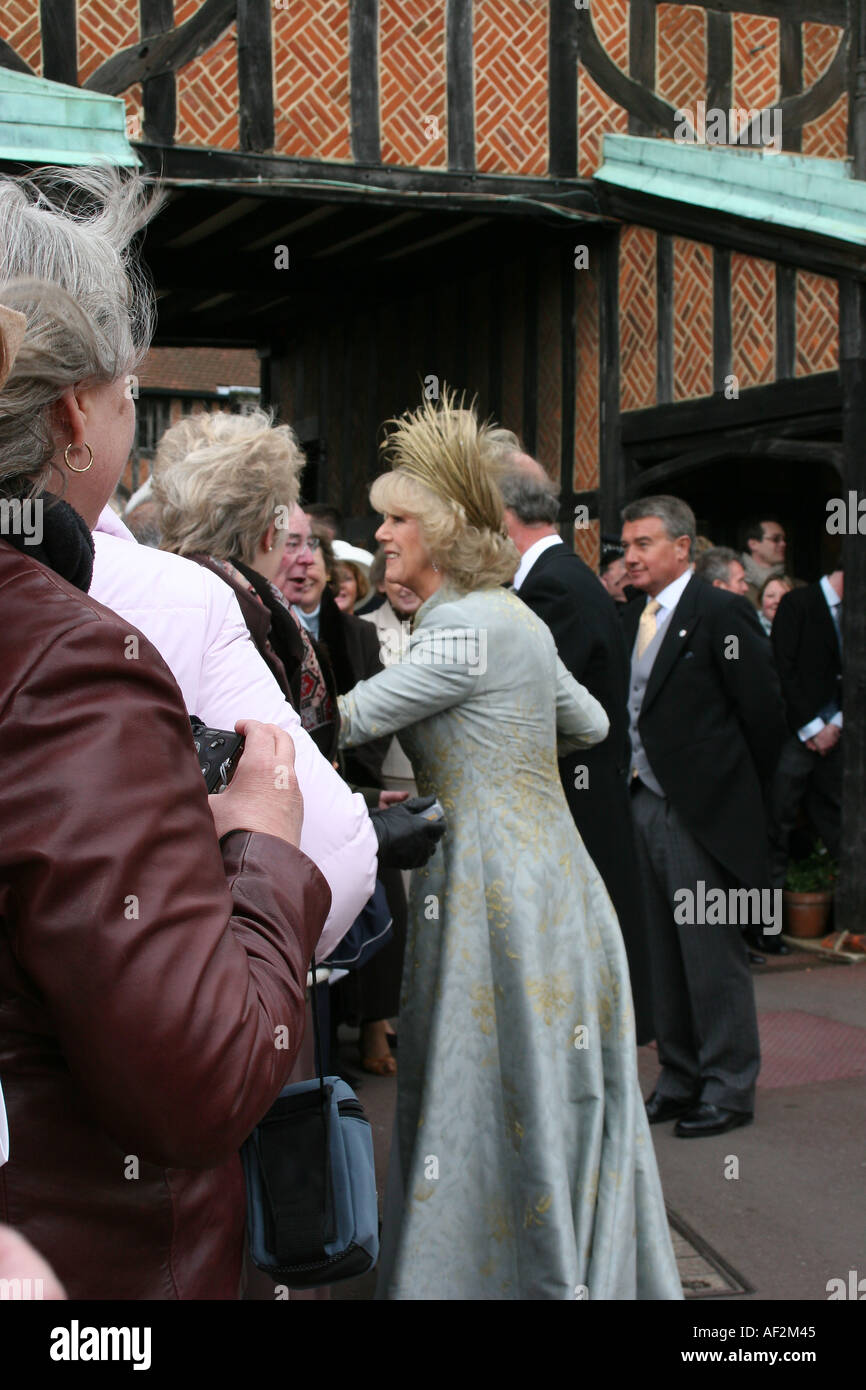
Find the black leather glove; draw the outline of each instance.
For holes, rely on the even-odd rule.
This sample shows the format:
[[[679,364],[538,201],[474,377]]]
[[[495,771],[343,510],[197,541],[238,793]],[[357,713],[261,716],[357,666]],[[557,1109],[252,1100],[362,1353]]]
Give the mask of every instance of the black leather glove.
[[[429,860],[446,829],[445,819],[428,820],[424,815],[435,802],[435,796],[412,798],[380,810],[371,810],[370,815],[378,840],[378,859],[381,866],[408,869],[421,867]]]

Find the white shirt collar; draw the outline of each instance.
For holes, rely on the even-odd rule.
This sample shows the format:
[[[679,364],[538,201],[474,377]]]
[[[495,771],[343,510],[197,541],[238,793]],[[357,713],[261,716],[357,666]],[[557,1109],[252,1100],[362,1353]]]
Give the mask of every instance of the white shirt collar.
[[[820,581],[821,588],[825,598],[831,610],[841,603],[842,601],[830,582],[829,577],[825,574]]]
[[[541,554],[552,546],[561,543],[561,537],[556,534],[545,536],[533,543],[524,553],[521,558],[520,564],[512,581],[515,591],[519,591],[529,572]]]
[[[661,607],[668,612],[673,610],[677,605],[687,585],[693,576],[692,568],[687,568],[680,576],[655,596],[657,601]]]

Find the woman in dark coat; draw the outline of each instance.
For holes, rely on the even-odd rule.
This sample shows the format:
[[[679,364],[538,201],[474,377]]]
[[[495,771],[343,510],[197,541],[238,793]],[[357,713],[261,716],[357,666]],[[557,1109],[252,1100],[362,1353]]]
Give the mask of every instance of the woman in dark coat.
[[[331,895],[319,870],[297,848],[302,816],[289,735],[271,726],[251,724],[234,783],[209,805],[178,686],[154,648],[124,620],[87,596],[94,556],[90,531],[117,484],[132,443],[136,411],[126,383],[147,348],[152,313],[130,265],[130,245],[150,215],[141,181],[107,171],[62,174],[68,203],[18,181],[0,179],[0,298],[13,313],[0,315],[0,493],[8,514],[37,523],[0,534],[0,1002],[0,1066],[11,1140],[10,1160],[0,1170],[0,1223],[10,1221],[48,1258],[72,1299],[232,1299],[238,1297],[246,1211],[238,1148],[285,1084],[302,1034],[306,964],[327,915]],[[275,762],[289,769],[290,794],[274,785]],[[287,1024],[292,1047],[275,1050],[274,1028]],[[55,278],[42,284],[22,278],[35,272]]]

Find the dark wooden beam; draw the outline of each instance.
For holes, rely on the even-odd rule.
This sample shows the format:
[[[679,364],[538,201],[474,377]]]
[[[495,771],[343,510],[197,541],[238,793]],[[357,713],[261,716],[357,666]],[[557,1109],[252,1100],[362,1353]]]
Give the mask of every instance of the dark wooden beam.
[[[568,523],[568,532],[564,538],[569,546],[573,548],[575,441],[575,427],[577,359],[576,342],[576,275],[590,273],[575,269],[573,245],[569,241],[562,246],[560,261],[560,320],[561,340],[560,353],[561,375],[561,451],[560,484],[561,515]]]
[[[378,54],[378,0],[353,0],[349,10],[349,52],[352,156],[356,163],[378,164],[381,158],[380,141]]]
[[[732,370],[731,264],[730,250],[716,246],[713,250],[713,392],[723,392]]]
[[[655,89],[656,35],[656,0],[632,0],[629,13],[629,39],[628,56],[629,76],[650,90]],[[638,115],[630,112],[628,118],[628,134],[638,136],[654,135],[654,128]]]
[[[524,324],[523,438],[528,454],[534,455],[537,447],[538,365],[538,320],[539,314],[538,277],[538,257],[529,256],[525,265]]]
[[[47,79],[73,86],[78,86],[77,55],[77,0],[40,0],[40,12],[43,65],[41,74]]]
[[[798,23],[809,21],[843,26],[847,23],[846,0],[688,0],[691,5],[711,11],[726,13],[742,13],[769,16]],[[852,0],[856,5],[860,0]]]
[[[450,170],[472,171],[475,167],[474,97],[472,24],[472,0],[448,0],[446,26],[447,116],[448,165]]]
[[[795,377],[796,367],[796,268],[776,263],[776,380],[791,379]]]
[[[843,736],[843,832],[839,882],[836,889],[836,928],[857,933],[862,931],[866,899],[866,546],[862,535],[856,533],[844,535],[842,549],[845,577],[842,626],[844,647],[843,678],[844,731]],[[844,281],[840,285],[840,370],[843,390],[844,496],[854,493],[856,499],[866,498],[866,452],[862,446],[866,433],[866,285]]]
[[[618,297],[619,275],[619,229],[605,235],[600,244],[598,279],[599,309],[599,475],[601,502],[600,520],[602,533],[619,534],[621,527],[619,511],[625,501],[626,485],[625,461],[621,446],[620,377],[619,308]]]
[[[206,51],[232,23],[236,14],[237,0],[206,0],[184,24],[151,38],[142,40],[113,55],[96,70],[83,85],[88,89],[116,95],[124,91],[134,83],[177,70]],[[44,0],[50,11],[70,1],[63,0]]]
[[[573,178],[577,175],[578,158],[577,64],[578,58],[578,14],[573,5],[561,4],[549,6],[548,85],[549,172],[553,175]]]
[[[271,0],[237,0],[237,63],[239,98],[239,143],[242,150],[263,151],[273,149],[275,135],[271,20],[272,12]]]
[[[780,95],[783,99],[802,91],[803,77],[803,48],[801,23],[789,20],[782,20],[780,24]],[[782,145],[784,150],[795,152],[802,148],[802,125],[783,118],[782,131]]]
[[[0,37],[0,67],[19,72],[32,76],[37,75],[33,70],[6,40]]]
[[[253,192],[263,198],[314,199],[319,202],[366,201],[384,206],[434,206],[441,211],[473,211],[480,214],[508,213],[525,221],[529,215],[551,221],[550,204],[559,205],[569,216],[599,215],[598,187],[590,180],[439,171],[306,160],[277,155],[177,146],[168,149],[145,142],[137,149],[149,168],[180,188],[189,186],[189,180],[209,185],[209,191]]]
[[[503,404],[503,344],[504,322],[503,306],[506,296],[506,290],[503,263],[498,261],[492,271],[489,284],[489,298],[487,316],[489,338],[488,343],[490,412],[497,421],[501,419]]]
[[[849,93],[849,152],[853,160],[853,173],[857,179],[866,179],[866,13],[860,0],[850,0],[850,14],[849,23],[851,36],[848,85]]]
[[[821,464],[829,465],[841,472],[843,453],[841,446],[813,441],[776,440],[752,429],[739,433],[731,431],[715,436],[712,444],[688,450],[651,467],[640,469],[630,482],[629,496],[660,492],[666,492],[682,478],[723,461],[779,458],[790,464],[798,462],[814,467]]]
[[[763,423],[770,420],[809,415],[818,412],[839,410],[842,399],[839,373],[834,371],[741,391],[738,399],[714,397],[628,412],[622,416],[622,438],[625,446],[634,446],[641,442]]]
[[[731,15],[711,11],[706,15],[708,64],[707,79],[707,107],[727,110],[732,106],[733,78],[733,24]]]
[[[673,238],[664,234],[656,238],[657,327],[657,404],[669,403],[673,400],[674,344],[674,307]]]
[[[174,72],[166,72],[146,79],[142,82],[143,100],[143,139],[159,144],[173,144],[176,126],[176,78]],[[142,40],[160,34],[171,29],[174,21],[174,11],[173,0],[139,0]]]
[[[729,247],[747,254],[799,266],[833,277],[845,274],[855,278],[866,278],[866,266],[862,247],[760,221],[733,216],[716,209],[710,210],[606,184],[597,184],[602,211],[606,215],[691,239]]]

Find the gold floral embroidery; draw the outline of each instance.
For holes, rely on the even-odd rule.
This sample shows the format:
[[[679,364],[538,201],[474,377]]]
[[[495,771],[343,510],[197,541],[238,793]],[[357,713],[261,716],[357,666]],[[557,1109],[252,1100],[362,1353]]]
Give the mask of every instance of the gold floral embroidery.
[[[481,984],[476,984],[469,990],[469,998],[473,1000],[472,1015],[478,1021],[481,1032],[488,1036],[492,1033],[495,1019],[494,995],[492,987]]]
[[[549,1026],[554,1018],[561,1018],[574,998],[574,989],[569,987],[569,977],[562,971],[554,975],[526,980],[525,985],[527,992],[531,999],[534,1012],[544,1018],[545,1024]]]

